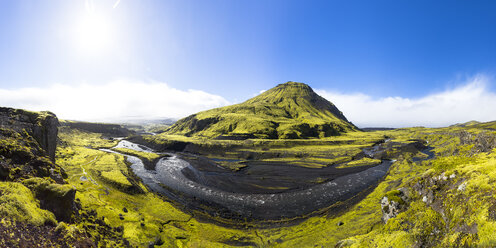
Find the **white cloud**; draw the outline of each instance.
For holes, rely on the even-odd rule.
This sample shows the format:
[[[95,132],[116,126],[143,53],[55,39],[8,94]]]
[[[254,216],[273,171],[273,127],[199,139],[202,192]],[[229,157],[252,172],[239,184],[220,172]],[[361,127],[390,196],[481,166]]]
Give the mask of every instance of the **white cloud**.
[[[446,126],[457,123],[466,122],[471,120],[486,121],[496,120],[496,94],[489,91],[488,86],[490,79],[482,74],[469,79],[463,86],[456,87],[456,88],[414,99],[399,97],[390,97],[375,99],[363,93],[348,94],[318,90],[316,92],[333,103],[343,112],[346,117],[356,125],[360,127],[403,127],[418,126],[435,127]]]
[[[81,84],[72,86],[57,84],[44,88],[23,88],[10,90],[0,89],[0,105],[37,111],[42,110],[49,110],[55,113],[60,118],[74,120],[99,121],[114,121],[138,119],[143,118],[147,119],[171,117],[178,118],[204,110],[229,104],[227,100],[220,96],[197,90],[189,90],[185,91],[169,87],[167,84],[158,82],[120,81],[116,81],[98,85]]]

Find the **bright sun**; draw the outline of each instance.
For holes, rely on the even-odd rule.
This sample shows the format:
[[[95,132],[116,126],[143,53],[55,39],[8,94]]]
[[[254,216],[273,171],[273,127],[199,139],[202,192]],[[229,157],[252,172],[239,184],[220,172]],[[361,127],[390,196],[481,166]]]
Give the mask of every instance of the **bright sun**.
[[[111,23],[105,18],[95,13],[88,13],[80,19],[76,26],[74,30],[75,34],[75,41],[77,49],[86,55],[92,55],[99,54],[105,51],[111,45],[113,36],[112,32]]]

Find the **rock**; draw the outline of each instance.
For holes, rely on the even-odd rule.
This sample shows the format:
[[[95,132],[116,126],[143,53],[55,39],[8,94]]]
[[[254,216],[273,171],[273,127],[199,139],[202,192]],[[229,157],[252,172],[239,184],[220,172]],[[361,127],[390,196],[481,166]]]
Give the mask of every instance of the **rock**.
[[[127,207],[126,209],[125,207],[121,210],[125,213],[128,213]]]
[[[351,246],[357,242],[355,240],[347,239],[345,240],[340,240],[340,241],[336,243],[335,248],[342,248]]]
[[[48,154],[53,163],[55,160],[55,156],[57,140],[59,122],[57,118],[53,113],[47,112],[48,114],[43,118],[38,121],[37,125],[33,127],[33,137],[37,140],[40,145]]]
[[[432,204],[432,203],[434,200],[434,194],[432,190],[428,190],[426,194],[424,196],[422,200],[427,204]],[[425,198],[425,202],[424,200]]]
[[[71,222],[73,213],[76,210],[75,197],[76,190],[70,185],[56,184],[50,183],[47,179],[39,178],[34,178],[26,179],[21,182],[32,191],[40,202],[40,207],[47,210],[52,211],[58,221]]]
[[[456,178],[455,172],[449,176],[447,176],[443,173],[439,175],[427,175],[422,178],[413,185],[413,190],[418,193],[422,197],[422,201],[429,205],[434,204],[432,203],[436,201],[435,197],[438,192],[443,192],[447,188],[453,187],[453,183],[454,183],[453,179]]]
[[[119,214],[119,218],[120,220],[124,220],[124,216],[121,214]]]
[[[47,111],[41,112],[34,112],[18,109],[0,107],[0,127],[5,127],[21,134],[26,132],[33,137],[38,144],[46,153],[53,162],[55,159],[55,155],[59,122],[56,116],[52,113]]]
[[[385,224],[390,219],[395,217],[401,212],[406,211],[407,207],[408,198],[407,189],[403,188],[399,188],[401,189],[391,191],[387,193],[381,200],[381,206],[383,217],[382,215],[382,220]]]
[[[340,226],[344,225],[345,224],[341,221],[339,221],[337,225]]]
[[[449,178],[445,175],[444,171],[438,178],[438,180],[442,180],[445,181]]]
[[[32,112],[20,109],[4,108],[0,107],[0,140],[3,140],[0,144],[0,180],[17,181],[21,179],[33,177],[49,177],[53,179],[58,183],[64,183],[63,178],[66,176],[61,167],[54,164],[58,130],[58,119],[53,113],[47,112]]]
[[[466,182],[465,182],[461,184],[460,184],[457,189],[459,191],[465,191],[466,187]]]

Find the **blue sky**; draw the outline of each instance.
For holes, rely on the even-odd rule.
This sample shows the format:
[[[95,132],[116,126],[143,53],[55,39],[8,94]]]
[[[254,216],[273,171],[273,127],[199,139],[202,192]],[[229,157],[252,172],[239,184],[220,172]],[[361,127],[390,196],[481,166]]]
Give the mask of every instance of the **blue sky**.
[[[27,88],[48,89],[70,88],[75,92],[85,86],[119,85],[114,82],[131,82],[146,87],[156,84],[178,92],[200,92],[212,97],[210,105],[199,102],[170,116],[179,117],[201,109],[243,101],[261,91],[290,80],[304,82],[321,91],[344,95],[364,95],[377,101],[391,97],[414,100],[460,89],[474,82],[487,93],[492,93],[495,88],[493,77],[496,70],[496,1],[306,1],[276,0],[230,1],[226,0],[166,1],[109,0],[51,1],[20,0],[16,1],[0,1],[0,88],[7,95],[20,94],[17,99],[0,100],[0,104],[18,107],[51,107],[59,104],[46,105],[41,102],[24,105],[20,93]],[[158,103],[181,107],[181,100]],[[473,117],[481,119],[496,119],[491,113]],[[92,119],[92,116],[74,115],[69,118]],[[106,89],[125,96],[133,93],[115,90]],[[439,125],[464,118],[442,120]],[[154,117],[168,115],[163,110],[160,114],[154,113]],[[137,111],[133,116],[151,114]],[[364,125],[377,123],[359,120]],[[406,121],[400,125],[418,124]],[[422,123],[430,125],[427,119]]]

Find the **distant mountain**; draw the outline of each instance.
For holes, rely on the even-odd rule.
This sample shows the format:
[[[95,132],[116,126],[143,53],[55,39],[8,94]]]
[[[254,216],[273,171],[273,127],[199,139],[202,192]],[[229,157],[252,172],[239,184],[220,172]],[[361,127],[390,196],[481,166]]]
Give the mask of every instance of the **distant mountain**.
[[[482,123],[481,122],[473,120],[471,121],[470,121],[463,123],[459,123],[449,126],[452,127],[465,127],[477,125]]]
[[[261,94],[242,103],[201,112],[179,120],[165,132],[169,134],[179,134],[189,136],[202,136],[212,138],[271,138],[290,139],[334,136],[345,132],[358,130],[353,124],[349,122],[340,110],[333,104],[317,94],[306,84],[294,82],[288,82],[279,85]]]

